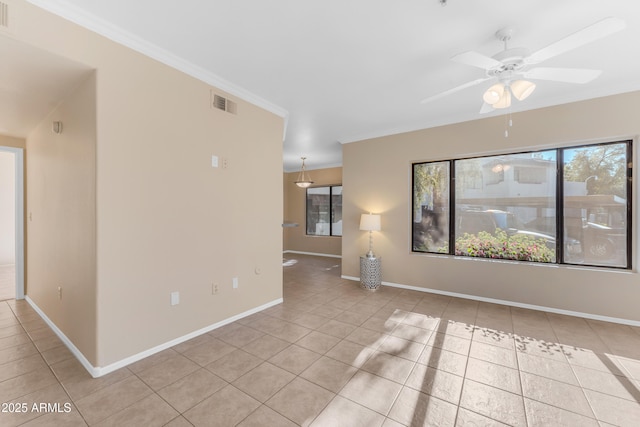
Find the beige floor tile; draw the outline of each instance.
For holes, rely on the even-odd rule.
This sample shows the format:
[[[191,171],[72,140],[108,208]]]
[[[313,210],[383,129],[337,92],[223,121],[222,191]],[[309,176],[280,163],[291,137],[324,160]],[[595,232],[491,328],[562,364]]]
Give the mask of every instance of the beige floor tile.
[[[338,427],[342,426],[347,427],[380,427],[386,418],[382,415],[340,396],[336,396],[331,402],[312,423],[310,427]]]
[[[376,351],[371,348],[351,342],[346,339],[337,344],[330,350],[326,354],[326,356],[355,367],[360,368],[371,356]]]
[[[231,385],[228,385],[183,414],[186,419],[195,426],[218,426],[222,427],[233,426],[237,424],[243,420],[260,406],[259,402]]]
[[[193,407],[227,385],[228,383],[205,369],[202,368],[159,390],[158,394],[176,410],[182,413]]]
[[[317,353],[294,344],[286,348],[268,360],[273,364],[294,374],[298,375],[306,369],[322,356]]]
[[[537,401],[562,408],[589,417],[593,417],[593,413],[585,396],[583,390],[579,387],[550,379],[522,372],[521,377],[523,392],[524,397]]]
[[[304,313],[296,318],[293,322],[304,327],[311,329],[316,329],[324,324],[330,320],[329,318],[317,315],[310,313]]]
[[[456,405],[449,403],[407,387],[403,387],[389,414],[389,418],[397,421],[406,426],[436,426],[441,427],[454,426],[456,415]]]
[[[0,402],[7,402],[19,397],[29,394],[41,389],[57,383],[55,376],[51,372],[48,367],[44,367],[36,369],[24,374],[9,379],[0,383]]]
[[[384,341],[389,335],[363,327],[358,327],[345,337],[346,340],[365,346],[369,347],[373,349],[377,349]]]
[[[430,337],[426,344],[430,346],[441,348],[450,351],[465,355],[469,355],[469,349],[471,345],[471,340],[458,337],[451,335],[434,332]]]
[[[121,411],[142,399],[152,394],[152,390],[139,379],[133,375],[119,382],[112,384],[78,400],[75,403],[85,420],[90,424],[95,424]]]
[[[310,311],[311,314],[315,314],[321,316],[331,319],[334,318],[339,315],[344,311],[340,309],[335,307],[334,307],[323,305],[320,306]]]
[[[25,333],[18,333],[20,334],[11,335],[7,337],[0,338],[0,351],[8,348],[31,343],[30,337]]]
[[[333,398],[335,394],[302,378],[298,377],[273,396],[266,404],[272,409],[301,426],[308,426]]]
[[[473,341],[505,348],[511,350],[515,349],[515,343],[513,337],[511,333],[493,329],[487,328],[475,328],[473,335]]]
[[[39,425],[51,426],[61,424],[45,423],[43,421],[50,420],[54,417],[47,417],[42,419],[49,407],[43,407],[42,404],[49,404],[57,411],[61,411],[61,415],[69,416],[60,418],[70,419],[70,425],[74,425],[73,421],[76,420],[79,413],[60,384],[56,383],[19,397],[9,402],[5,401],[3,403],[11,403],[20,407],[20,411],[0,412],[0,425],[5,426],[21,425],[32,423]]]
[[[630,401],[594,391],[589,390],[585,390],[585,394],[592,407],[597,419],[610,424],[623,427],[637,427],[640,423],[640,403]]]
[[[342,339],[346,337],[354,331],[357,327],[351,324],[345,323],[333,319],[316,329],[317,331],[322,333],[336,337]]]
[[[0,364],[2,364],[17,360],[22,359],[27,357],[38,353],[37,348],[30,342],[29,342],[15,346],[10,347],[0,350]]]
[[[468,362],[466,373],[466,378],[478,382],[516,394],[522,394],[522,389],[520,383],[519,371],[502,365],[499,365],[477,359],[470,358]]]
[[[181,355],[176,356],[138,373],[136,375],[150,387],[156,391],[178,380],[199,369],[200,365]]]
[[[193,427],[193,425],[182,416],[178,416],[163,426],[166,427]]]
[[[295,375],[276,366],[268,362],[265,362],[233,382],[233,385],[255,399],[263,403],[295,378]]]
[[[300,346],[321,354],[325,354],[327,352],[337,344],[341,339],[333,336],[322,333],[317,331],[314,331],[295,343]]]
[[[459,408],[455,426],[458,427],[504,427],[508,425],[500,422],[471,411],[464,408]]]
[[[247,352],[265,360],[272,357],[290,345],[291,344],[287,342],[269,335],[265,335],[242,347],[242,349]]]
[[[434,331],[428,329],[424,329],[414,326],[402,323],[401,322],[391,333],[391,335],[411,341],[420,343],[425,345],[429,340]]]
[[[416,362],[447,372],[460,376],[464,376],[466,369],[468,357],[457,353],[430,346],[426,346]]]
[[[636,382],[626,377],[591,369],[576,366],[573,368],[581,387],[632,401],[640,402],[640,391]],[[616,368],[615,372],[619,372]]]
[[[546,426],[569,427],[579,426],[582,427],[599,427],[599,423],[594,418],[590,418],[583,415],[578,414],[533,400],[525,398],[525,408],[529,425],[534,426]]]
[[[394,328],[398,326],[401,323],[390,320],[384,318],[374,317],[370,317],[366,322],[361,325],[362,328],[368,329],[390,335]]]
[[[210,333],[206,333],[190,339],[172,347],[172,349],[179,353],[183,353],[188,350],[192,349],[203,344],[209,343],[214,341],[215,337]]]
[[[345,323],[353,325],[358,327],[364,324],[370,317],[370,315],[363,313],[359,313],[348,311],[346,311],[335,317],[335,320]]]
[[[169,348],[154,354],[131,364],[126,367],[134,373],[138,373],[166,360],[180,354],[172,348]]]
[[[362,367],[361,369],[368,372],[391,380],[400,384],[404,384],[412,371],[415,364],[415,362],[385,353],[377,351],[372,355]]]
[[[60,427],[82,427],[87,426],[87,424],[77,410],[69,413],[61,412],[52,412],[44,414],[21,425],[23,427],[49,427],[53,426]]]
[[[517,354],[514,350],[482,343],[475,341],[472,342],[469,354],[470,357],[505,366],[511,368],[517,369]]]
[[[394,336],[388,336],[377,349],[380,351],[412,361],[417,361],[424,350],[425,345],[414,341],[405,340],[405,339]]]
[[[515,427],[523,426],[527,426],[523,400],[522,396],[511,393],[486,385],[465,379],[460,403],[460,407],[464,408],[490,418]]]
[[[118,413],[113,415],[97,424],[98,427],[106,427],[110,426],[117,427],[124,427],[128,426],[135,427],[141,426],[150,427],[156,426],[161,427],[179,415],[175,410],[156,394],[151,395],[137,402]]]
[[[339,392],[342,388],[353,376],[357,372],[357,368],[328,357],[323,356],[311,365],[311,366],[299,375],[301,377],[315,384],[325,388],[335,393]]]
[[[80,374],[67,379],[62,382],[62,384],[69,395],[74,400],[78,400],[85,396],[96,392],[101,389],[110,385],[121,381],[133,375],[129,369],[125,368],[120,369],[98,378],[93,378],[86,372]]]
[[[435,397],[439,399],[444,400],[457,405],[460,399],[463,383],[463,378],[447,372],[438,370],[421,364],[416,364],[413,370],[406,381],[405,386],[409,387]]]
[[[63,361],[71,359],[76,357],[71,352],[66,346],[60,346],[41,352],[41,355],[49,366]]]
[[[521,352],[517,352],[518,364],[520,371],[529,373],[567,383],[573,385],[579,385],[572,368],[569,364],[564,361],[557,361],[544,357],[534,356]]]
[[[45,368],[47,365],[39,354],[35,354],[31,356],[6,363],[0,365],[0,382],[22,375],[37,369]]]
[[[220,358],[205,367],[210,371],[228,382],[233,382],[238,378],[261,364],[264,361],[258,357],[239,349],[238,349]]]
[[[290,323],[281,328],[271,332],[271,335],[288,342],[293,343],[299,340],[311,332],[312,330],[296,324]]]
[[[212,340],[187,350],[181,353],[186,357],[201,366],[205,366],[220,358],[236,349],[236,347],[230,345],[220,340],[214,338]]]
[[[408,313],[401,323],[433,331],[437,329],[441,321],[440,317],[434,317],[424,314],[417,313],[413,311]]]
[[[357,403],[384,415],[387,415],[400,391],[403,386],[392,381],[360,370],[344,387],[340,392],[340,395]]]
[[[522,352],[535,356],[550,358],[557,361],[566,361],[567,359],[565,355],[563,346],[554,341],[548,341],[541,339],[537,339],[516,335],[514,338],[516,346],[516,350]]]
[[[262,405],[257,410],[252,413],[239,424],[238,427],[262,427],[266,426],[273,427],[295,427],[298,425],[264,405]]]

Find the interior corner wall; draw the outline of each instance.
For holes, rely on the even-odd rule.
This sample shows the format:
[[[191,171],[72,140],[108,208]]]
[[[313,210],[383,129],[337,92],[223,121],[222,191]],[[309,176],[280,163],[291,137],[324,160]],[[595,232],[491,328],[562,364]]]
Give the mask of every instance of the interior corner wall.
[[[213,87],[206,83],[23,1],[15,0],[12,13],[14,38],[95,69],[96,89],[96,201],[95,284],[96,308],[95,355],[85,354],[94,367],[108,367],[230,318],[282,299],[282,158],[283,118]],[[237,115],[210,108],[211,90],[237,103]],[[44,312],[57,323],[83,322],[82,313],[59,312],[46,303]],[[56,288],[52,284],[36,297],[42,300]],[[171,292],[179,292],[179,305],[170,305]],[[212,156],[218,156],[219,167],[212,167]],[[238,278],[238,289],[232,289],[233,278]],[[29,275],[28,290],[36,278]],[[73,296],[63,292],[63,301]],[[31,269],[34,260],[27,259]]]
[[[96,113],[95,74],[89,76],[27,136],[26,149],[28,167],[26,181],[28,188],[26,201],[27,211],[27,271],[28,283],[26,294],[47,316],[92,364],[96,361],[96,179]],[[60,121],[64,124],[62,134],[52,133],[52,121]]]
[[[0,236],[3,236],[0,240],[0,266],[15,264],[16,259],[15,242],[15,206],[15,191],[16,187],[15,174],[15,153],[6,151],[0,150]]]
[[[285,196],[284,217],[284,222],[297,224],[297,226],[283,228],[283,244],[286,251],[302,252],[321,255],[340,256],[342,252],[342,238],[338,236],[312,236],[306,234],[306,190],[295,185],[299,172],[284,173],[284,192]],[[313,187],[321,186],[338,185],[342,184],[342,167],[319,169],[308,171],[314,182]]]
[[[367,248],[367,235],[357,231],[360,214],[369,211],[382,214],[382,232],[375,232],[375,249],[383,260],[383,282],[456,293],[478,298],[485,298],[611,318],[640,322],[638,259],[638,239],[637,178],[633,183],[633,271],[624,271],[607,269],[511,262],[411,253],[411,164],[415,162],[514,152],[603,141],[634,140],[634,164],[637,164],[637,139],[640,129],[637,113],[640,109],[640,91],[514,114],[509,137],[504,137],[504,117],[500,116],[351,143],[343,146],[343,219],[344,223],[342,245],[344,276],[359,277],[359,256]]]

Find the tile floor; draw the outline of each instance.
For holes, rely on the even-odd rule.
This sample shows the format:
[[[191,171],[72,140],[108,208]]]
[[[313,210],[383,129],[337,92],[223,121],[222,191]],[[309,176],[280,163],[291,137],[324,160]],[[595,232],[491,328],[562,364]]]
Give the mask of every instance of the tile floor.
[[[0,412],[0,425],[67,426],[236,426],[424,426],[640,426],[640,328],[384,287],[374,293],[361,290],[356,282],[340,279],[340,260],[289,254],[285,260],[284,303],[206,334],[97,379],[92,379],[26,302],[11,300],[0,303],[0,401],[3,411],[15,410],[26,402],[28,411],[21,413]],[[49,403],[49,410],[35,411],[32,404]]]

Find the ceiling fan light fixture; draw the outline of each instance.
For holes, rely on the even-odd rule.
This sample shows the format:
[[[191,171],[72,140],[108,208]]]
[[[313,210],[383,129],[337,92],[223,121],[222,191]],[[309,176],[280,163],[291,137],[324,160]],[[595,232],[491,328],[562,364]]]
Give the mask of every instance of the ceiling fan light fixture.
[[[535,83],[525,80],[517,80],[512,82],[510,86],[511,91],[516,98],[521,101],[525,99],[532,94],[536,87]]]
[[[483,100],[488,104],[492,105],[498,102],[502,97],[505,91],[505,86],[501,83],[497,83],[486,90],[483,95]]]
[[[511,93],[509,89],[507,88],[503,93],[499,100],[496,102],[492,104],[492,107],[497,109],[508,108],[511,104]]]

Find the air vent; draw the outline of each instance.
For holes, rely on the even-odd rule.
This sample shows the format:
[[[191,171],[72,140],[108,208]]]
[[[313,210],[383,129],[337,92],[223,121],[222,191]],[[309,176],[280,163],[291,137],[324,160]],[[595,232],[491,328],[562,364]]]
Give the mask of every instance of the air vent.
[[[0,2],[0,28],[8,28],[9,26],[8,8],[8,4],[3,2]]]
[[[237,104],[234,102],[224,97],[219,95],[212,92],[212,96],[211,107],[214,108],[231,113],[232,114],[237,114]]]

